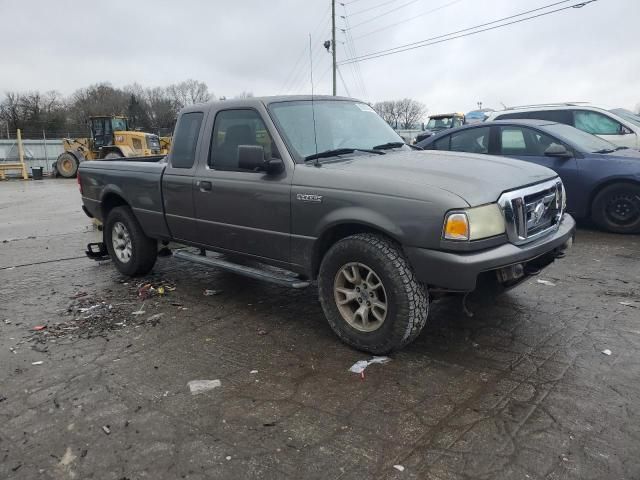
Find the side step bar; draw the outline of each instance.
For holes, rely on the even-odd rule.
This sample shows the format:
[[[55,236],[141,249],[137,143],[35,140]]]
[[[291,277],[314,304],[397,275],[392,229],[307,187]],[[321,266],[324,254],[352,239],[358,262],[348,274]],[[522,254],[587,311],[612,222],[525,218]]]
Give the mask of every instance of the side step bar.
[[[182,250],[175,250],[173,253],[174,257],[180,259],[213,267],[215,267],[241,275],[291,288],[300,289],[308,287],[311,282],[281,274],[261,269],[238,264],[216,257],[210,257],[192,253]]]

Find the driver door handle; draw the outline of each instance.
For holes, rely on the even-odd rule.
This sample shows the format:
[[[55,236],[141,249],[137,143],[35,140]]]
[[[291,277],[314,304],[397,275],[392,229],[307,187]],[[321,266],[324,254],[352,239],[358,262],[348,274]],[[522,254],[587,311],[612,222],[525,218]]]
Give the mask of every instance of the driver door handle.
[[[198,186],[200,191],[203,192],[207,192],[212,190],[212,182],[208,181],[197,181],[196,185]]]

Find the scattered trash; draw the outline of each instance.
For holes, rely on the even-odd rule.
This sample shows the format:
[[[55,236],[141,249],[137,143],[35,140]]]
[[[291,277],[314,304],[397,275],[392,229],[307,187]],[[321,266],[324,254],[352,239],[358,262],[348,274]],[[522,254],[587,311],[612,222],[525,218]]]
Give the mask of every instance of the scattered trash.
[[[164,313],[157,313],[148,317],[147,322],[148,322],[155,326],[158,322],[159,324],[159,319],[164,316]]]
[[[601,353],[605,355],[610,356],[612,353],[612,351],[608,349],[606,349],[601,352]]]
[[[7,319],[5,319],[4,321],[5,325],[6,323],[7,325],[12,323],[11,320]]]
[[[634,303],[623,301],[619,302],[617,302],[621,305],[626,306],[633,308],[638,308],[638,305],[635,305]]]
[[[403,472],[405,468],[404,466],[400,465],[394,465],[393,468],[401,472]]]
[[[102,426],[102,429],[105,434],[109,435],[111,433],[110,426],[108,425],[104,425],[106,426]]]
[[[556,286],[556,284],[548,280],[541,279],[537,279],[536,281],[539,285],[540,284],[548,286]]]
[[[217,379],[213,380],[193,380],[187,383],[187,387],[188,386],[192,395],[196,395],[216,388],[221,387],[221,381]]]
[[[358,361],[350,367],[349,371],[353,373],[360,374],[364,380],[364,372],[367,367],[372,364],[383,364],[387,363],[391,360],[389,357],[379,356],[375,356],[370,360],[362,360]]]
[[[144,300],[156,296],[164,296],[168,292],[175,291],[176,287],[175,286],[164,283],[154,287],[151,283],[140,285],[137,292],[139,297]]]
[[[474,342],[475,343],[472,343],[473,348],[478,348],[479,346],[479,344]]]
[[[35,361],[37,362],[32,362],[32,365],[36,366],[39,365],[41,365],[45,362],[41,361]]]
[[[257,334],[261,336],[267,335],[268,333],[269,332],[263,329],[258,329]]]
[[[132,312],[132,315],[142,315],[146,313],[146,312],[147,311],[143,310],[144,304],[143,302],[139,310]]]
[[[231,456],[227,456],[225,457],[227,461],[229,461],[233,458]]]
[[[251,369],[250,374],[257,374],[258,372],[258,370],[252,370]]]
[[[207,296],[214,296],[223,293],[223,291],[221,290],[208,289],[204,290],[204,295]]]
[[[37,331],[41,331],[47,328],[47,326],[45,325],[40,325],[33,327],[32,330]]]
[[[67,466],[69,465],[77,458],[73,453],[72,449],[68,446],[64,454],[59,463],[62,466]]]

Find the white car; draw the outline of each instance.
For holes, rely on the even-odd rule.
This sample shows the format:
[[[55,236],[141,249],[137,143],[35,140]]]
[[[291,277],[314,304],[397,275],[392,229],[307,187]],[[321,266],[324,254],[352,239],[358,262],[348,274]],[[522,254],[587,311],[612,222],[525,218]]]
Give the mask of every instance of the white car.
[[[625,109],[606,109],[583,103],[564,103],[560,104],[548,104],[514,107],[508,108],[504,110],[491,112],[486,121],[514,119],[538,119],[567,124],[584,131],[598,136],[618,146],[636,149],[640,149],[640,117]]]

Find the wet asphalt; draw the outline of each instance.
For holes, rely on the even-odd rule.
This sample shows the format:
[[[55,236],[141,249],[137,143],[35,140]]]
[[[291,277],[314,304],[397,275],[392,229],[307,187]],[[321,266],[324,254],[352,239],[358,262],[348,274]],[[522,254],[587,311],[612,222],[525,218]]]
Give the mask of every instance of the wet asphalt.
[[[80,209],[79,193],[74,180],[15,181],[0,182],[0,479],[369,479],[640,479],[640,237],[606,234],[582,226],[570,255],[514,290],[494,300],[471,301],[469,318],[456,298],[432,303],[429,323],[417,341],[382,364],[369,365],[363,377],[347,371],[357,361],[371,358],[340,343],[325,322],[315,290],[293,291],[192,265],[171,257],[160,258],[151,276],[127,280],[108,262],[94,262],[83,256],[84,245],[101,237]],[[192,396],[187,383],[194,380],[219,380],[219,387]]]

